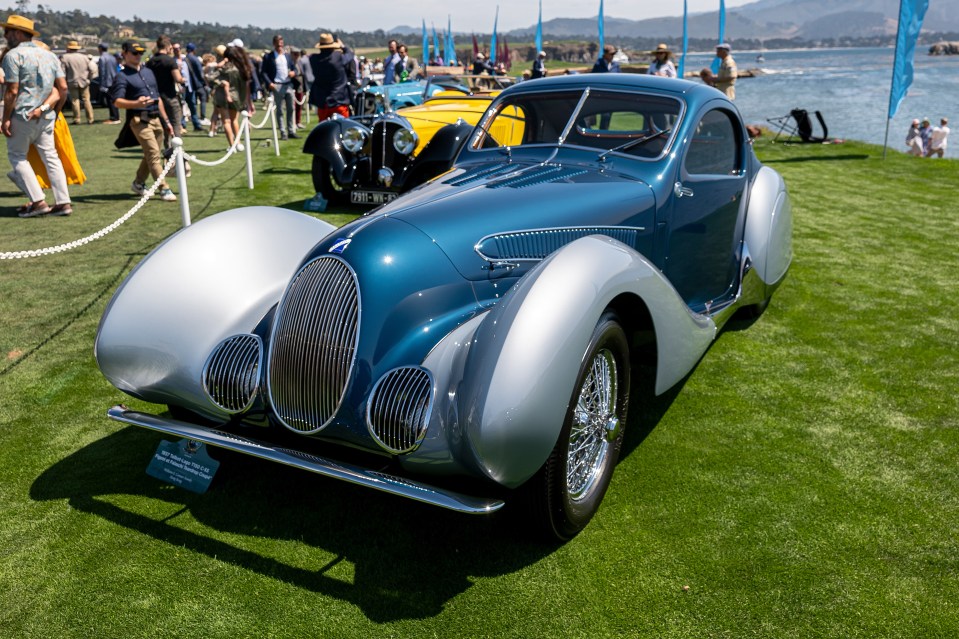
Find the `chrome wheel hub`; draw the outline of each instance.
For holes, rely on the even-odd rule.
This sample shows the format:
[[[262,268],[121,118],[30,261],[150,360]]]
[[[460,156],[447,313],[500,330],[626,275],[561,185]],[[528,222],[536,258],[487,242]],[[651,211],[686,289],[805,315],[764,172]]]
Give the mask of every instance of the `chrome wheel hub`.
[[[615,413],[618,385],[616,363],[611,351],[603,349],[595,354],[580,389],[575,408],[568,445],[566,474],[568,495],[573,501],[586,498],[601,475],[612,443],[620,433],[620,423]]]

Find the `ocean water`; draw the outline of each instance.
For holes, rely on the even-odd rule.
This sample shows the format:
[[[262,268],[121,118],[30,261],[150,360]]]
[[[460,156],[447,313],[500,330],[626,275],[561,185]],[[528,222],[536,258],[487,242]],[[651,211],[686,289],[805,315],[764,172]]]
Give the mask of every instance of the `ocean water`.
[[[882,144],[886,129],[894,50],[890,48],[857,48],[773,51],[763,51],[764,61],[757,61],[757,51],[733,52],[739,70],[760,68],[765,74],[752,78],[741,78],[736,85],[736,103],[747,123],[767,124],[767,119],[785,115],[796,106],[812,112],[821,111],[827,124],[829,137]],[[889,147],[903,151],[905,134],[912,119],[927,117],[937,126],[941,117],[948,117],[953,131],[959,131],[959,56],[928,56],[926,47],[917,47],[914,63],[914,80],[889,127]],[[696,71],[710,64],[713,54],[687,54],[685,72]],[[959,156],[959,141],[947,152],[954,157]],[[818,134],[818,123],[813,129]]]

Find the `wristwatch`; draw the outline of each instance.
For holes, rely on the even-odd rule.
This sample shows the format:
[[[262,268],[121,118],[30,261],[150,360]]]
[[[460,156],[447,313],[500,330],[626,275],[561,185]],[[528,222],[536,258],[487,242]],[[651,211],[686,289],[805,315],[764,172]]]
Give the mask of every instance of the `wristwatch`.
[[[49,104],[44,103],[39,106],[39,111],[40,109],[41,113],[45,113],[50,110],[50,108]]]

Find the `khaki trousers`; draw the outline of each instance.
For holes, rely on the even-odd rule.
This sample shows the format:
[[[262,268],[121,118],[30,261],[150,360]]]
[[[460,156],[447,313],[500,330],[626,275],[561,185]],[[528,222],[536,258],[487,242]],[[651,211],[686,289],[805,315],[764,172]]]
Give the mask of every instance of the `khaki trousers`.
[[[155,181],[163,171],[162,147],[164,131],[159,118],[154,118],[145,123],[141,121],[139,116],[134,116],[131,121],[131,130],[143,149],[143,156],[136,173],[136,181],[141,184],[145,183],[147,176],[152,175]],[[159,188],[165,188],[165,181]]]
[[[81,124],[80,116],[81,100],[86,114],[88,123],[94,124],[94,114],[90,96],[90,90],[89,86],[84,87],[70,86],[69,91],[72,105],[73,117],[73,124]]]

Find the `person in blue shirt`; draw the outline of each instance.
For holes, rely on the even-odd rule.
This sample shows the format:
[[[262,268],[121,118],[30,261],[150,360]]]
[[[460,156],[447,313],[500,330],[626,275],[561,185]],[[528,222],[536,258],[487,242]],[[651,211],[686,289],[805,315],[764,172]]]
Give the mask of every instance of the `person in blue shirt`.
[[[591,71],[593,73],[609,72],[618,73],[620,72],[620,67],[618,62],[614,62],[613,58],[616,52],[616,48],[611,45],[604,46],[603,55],[597,61]]]
[[[141,197],[146,191],[145,180],[149,174],[158,182],[163,169],[162,151],[164,131],[172,136],[174,130],[161,101],[156,79],[152,71],[141,64],[144,48],[138,41],[128,40],[123,43],[121,48],[123,65],[109,94],[118,108],[127,110],[125,128],[129,128],[144,151],[130,190]],[[175,201],[176,197],[165,182],[161,181],[158,187],[160,200]]]

